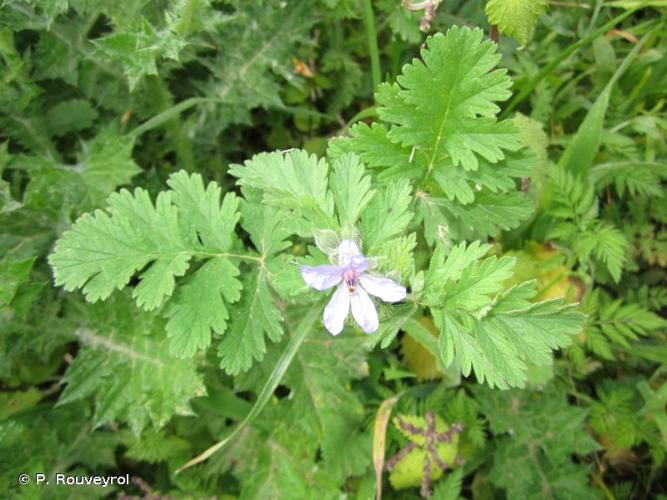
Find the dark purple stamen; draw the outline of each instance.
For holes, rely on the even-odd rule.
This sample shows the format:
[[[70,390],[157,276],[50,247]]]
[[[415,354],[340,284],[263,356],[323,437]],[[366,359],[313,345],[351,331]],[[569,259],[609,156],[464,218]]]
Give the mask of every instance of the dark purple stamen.
[[[358,282],[359,274],[356,270],[349,268],[343,272],[343,279],[348,287],[349,292],[352,293],[356,290],[357,282]]]

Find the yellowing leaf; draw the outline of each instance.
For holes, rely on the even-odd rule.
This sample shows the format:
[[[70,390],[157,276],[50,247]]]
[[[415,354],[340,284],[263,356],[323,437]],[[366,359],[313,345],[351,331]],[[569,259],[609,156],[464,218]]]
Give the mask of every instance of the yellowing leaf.
[[[418,380],[422,381],[439,379],[443,376],[442,372],[439,368],[436,356],[417,341],[408,333],[402,338],[401,353],[406,364],[417,376]],[[433,337],[433,342],[437,349],[437,342],[438,330],[431,319],[427,317],[421,317],[418,321],[424,328],[425,331]]]

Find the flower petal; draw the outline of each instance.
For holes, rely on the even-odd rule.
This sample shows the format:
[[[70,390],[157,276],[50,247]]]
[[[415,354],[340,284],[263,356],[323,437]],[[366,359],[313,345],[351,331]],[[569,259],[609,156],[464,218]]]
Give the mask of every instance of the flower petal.
[[[343,329],[345,320],[349,312],[350,304],[350,295],[346,285],[342,284],[337,289],[324,310],[323,321],[326,328],[331,334],[338,335]]]
[[[351,268],[359,272],[365,271],[368,267],[368,263],[364,256],[361,253],[356,243],[351,240],[342,240],[338,248],[338,266],[343,269]]]
[[[369,275],[362,275],[359,279],[360,285],[369,293],[378,297],[385,302],[393,303],[406,299],[406,288],[393,280]]]
[[[307,285],[321,291],[332,287],[339,283],[342,279],[342,275],[341,271],[337,266],[329,265],[309,266],[303,264],[300,268],[301,275]]]
[[[357,287],[356,291],[350,295],[350,298],[352,314],[355,320],[365,333],[371,333],[377,330],[379,323],[377,312],[375,306],[367,293],[362,288]]]

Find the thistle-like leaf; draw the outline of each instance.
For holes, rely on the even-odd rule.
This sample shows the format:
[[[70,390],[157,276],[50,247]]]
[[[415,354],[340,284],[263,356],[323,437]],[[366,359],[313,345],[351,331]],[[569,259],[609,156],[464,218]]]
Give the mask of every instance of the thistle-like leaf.
[[[476,398],[488,419],[497,444],[489,477],[492,483],[507,490],[508,497],[534,499],[542,498],[546,495],[553,498],[597,498],[588,483],[589,465],[572,459],[573,454],[585,455],[598,450],[599,446],[585,430],[586,410],[568,404],[566,395],[552,387],[540,393],[528,391],[494,391],[480,385],[474,391]]]
[[[96,403],[94,419],[95,426],[118,420],[128,422],[133,431],[138,434],[144,427],[151,424],[157,428],[163,427],[174,414],[191,414],[189,399],[205,394],[202,378],[191,361],[175,359],[169,352],[168,344],[163,335],[164,322],[154,314],[132,309],[128,293],[117,294],[107,303],[88,306],[84,309],[83,326],[78,330],[76,335],[82,346],[63,379],[67,385],[58,403],[62,405],[95,394]]]

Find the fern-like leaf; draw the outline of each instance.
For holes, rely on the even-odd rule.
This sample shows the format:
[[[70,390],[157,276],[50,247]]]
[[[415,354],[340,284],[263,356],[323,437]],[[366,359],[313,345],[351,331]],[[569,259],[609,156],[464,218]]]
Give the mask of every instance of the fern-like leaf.
[[[272,280],[271,269],[283,267],[284,263],[274,256],[291,244],[286,239],[290,232],[280,223],[286,216],[286,212],[268,206],[247,202],[242,205],[242,226],[246,230],[260,255],[259,265],[244,277],[244,295],[232,313],[232,326],[229,333],[220,343],[218,353],[221,358],[221,367],[230,373],[235,374],[249,369],[252,365],[253,360],[261,360],[266,350],[264,335],[275,343],[283,336],[282,316],[276,305],[269,285]]]
[[[537,294],[535,281],[523,283],[500,294],[504,281],[511,276],[515,261],[513,257],[489,257],[482,259],[490,247],[476,242],[469,245],[463,243],[454,247],[445,259],[442,247],[435,251],[427,277],[423,300],[430,308],[436,324],[440,329],[439,347],[442,364],[446,367],[456,361],[466,376],[474,371],[479,381],[501,388],[522,386],[526,383],[528,364],[542,366],[551,365],[551,351],[570,345],[572,336],[581,329],[585,316],[556,300],[534,303],[529,301]]]
[[[232,165],[229,172],[238,179],[238,184],[260,190],[266,203],[290,210],[297,219],[294,223],[302,235],[311,235],[313,229],[336,229],[338,225],[333,216],[333,199],[328,187],[328,165],[324,158],[320,160],[300,149],[284,154],[278,152],[257,154],[242,165]]]
[[[589,349],[605,359],[613,359],[612,346],[624,349],[631,350],[632,343],[643,337],[667,327],[667,321],[638,303],[626,302],[620,299],[613,300],[598,288],[584,295],[582,306],[589,316],[584,332]]]
[[[328,152],[335,158],[348,152],[356,152],[367,165],[377,171],[378,178],[383,184],[411,177],[419,187],[416,192],[420,215],[424,221],[427,241],[434,245],[438,232],[446,231],[453,240],[473,239],[495,234],[500,229],[513,229],[533,211],[532,202],[514,189],[518,179],[530,175],[533,155],[522,149],[521,135],[513,122],[495,118],[500,109],[497,103],[506,100],[510,95],[511,81],[504,70],[494,68],[500,57],[491,41],[484,41],[482,31],[453,27],[445,35],[439,34],[429,38],[421,54],[422,58],[406,65],[394,84],[381,84],[376,95],[379,115],[384,124],[356,125],[350,129],[350,138],[332,141]]]
[[[220,188],[212,183],[205,189],[201,176],[179,172],[171,176],[168,182],[172,189],[159,194],[154,205],[146,191],[139,188],[133,193],[123,190],[108,197],[108,209],[84,215],[60,239],[49,259],[54,271],[56,285],[64,285],[66,290],[82,289],[87,300],[91,302],[106,299],[114,290],[126,287],[133,276],[138,275],[139,281],[131,293],[138,306],[148,310],[156,309],[169,300],[166,313],[170,318],[167,328],[173,353],[183,356],[190,356],[210,343],[211,329],[223,334],[228,316],[222,296],[228,304],[239,299],[240,284],[237,279],[238,271],[229,254],[238,217],[238,198],[230,192],[220,203]],[[209,259],[188,281],[173,299],[169,301],[176,288],[176,278],[184,276],[193,257]]]
[[[427,43],[428,48],[422,51],[423,62],[415,60],[411,65],[405,66],[395,85],[384,84],[378,89],[379,114],[382,119],[394,125],[387,136],[394,142],[417,149],[416,154],[425,156],[430,169],[448,157],[454,165],[461,165],[467,170],[477,170],[478,156],[494,163],[504,158],[503,150],[515,151],[521,147],[516,128],[510,121],[497,122],[494,115],[500,110],[495,102],[510,98],[510,83],[505,70],[493,70],[500,57],[491,41],[482,41],[482,31],[453,27],[444,35],[432,36]]]

